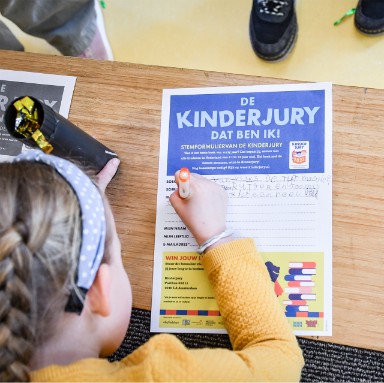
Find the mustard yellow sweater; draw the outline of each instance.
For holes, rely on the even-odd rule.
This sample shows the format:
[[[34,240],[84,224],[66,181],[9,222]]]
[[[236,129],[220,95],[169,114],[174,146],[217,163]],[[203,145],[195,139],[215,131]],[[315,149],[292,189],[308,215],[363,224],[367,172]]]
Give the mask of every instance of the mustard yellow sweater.
[[[111,363],[104,359],[85,359],[66,366],[53,365],[32,373],[32,380],[37,381],[164,381],[285,381],[299,381],[303,363],[302,353],[295,337],[274,294],[273,287],[264,263],[257,253],[252,239],[241,239],[224,244],[207,253],[203,259],[203,264],[215,292],[217,301],[232,343],[233,351],[226,349],[187,349],[175,336],[167,334],[155,335],[147,342],[121,361]]]

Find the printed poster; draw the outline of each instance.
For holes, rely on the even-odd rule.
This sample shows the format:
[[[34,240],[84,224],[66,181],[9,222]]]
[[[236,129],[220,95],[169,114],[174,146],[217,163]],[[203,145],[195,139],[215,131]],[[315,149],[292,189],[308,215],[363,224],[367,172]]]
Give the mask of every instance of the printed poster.
[[[24,95],[33,96],[49,106],[63,116],[67,118],[69,114],[70,106],[76,80],[76,78],[71,76],[56,75],[30,72],[3,70],[0,69],[0,161],[4,161],[13,157],[28,149],[24,144],[9,135],[4,123],[4,115],[7,108],[13,100]]]
[[[163,90],[163,97],[156,228],[154,258],[153,293],[151,320],[151,332],[183,332],[226,333],[222,318],[196,250],[197,244],[170,204],[169,197],[176,188],[174,173],[183,166],[216,182],[226,189],[229,197],[227,228],[234,231],[236,237],[253,237],[267,267],[275,293],[296,335],[331,335],[332,329],[332,88],[330,83],[312,83],[310,84],[272,85]]]

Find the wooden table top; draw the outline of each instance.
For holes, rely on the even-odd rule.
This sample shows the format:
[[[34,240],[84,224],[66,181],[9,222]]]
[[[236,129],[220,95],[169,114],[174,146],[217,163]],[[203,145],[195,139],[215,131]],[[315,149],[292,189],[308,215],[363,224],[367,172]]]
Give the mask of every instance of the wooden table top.
[[[135,308],[151,309],[151,304],[158,169],[162,92],[166,88],[254,85],[263,84],[296,83],[295,81],[222,73],[80,59],[71,57],[51,56],[0,50],[0,69],[17,70],[66,75],[77,77],[69,118],[74,123],[117,152],[121,160],[120,171],[110,185],[107,193],[113,209],[122,245],[124,264],[130,277],[134,297],[133,304]],[[325,341],[384,351],[384,159],[384,90],[333,85],[333,337],[318,337]]]

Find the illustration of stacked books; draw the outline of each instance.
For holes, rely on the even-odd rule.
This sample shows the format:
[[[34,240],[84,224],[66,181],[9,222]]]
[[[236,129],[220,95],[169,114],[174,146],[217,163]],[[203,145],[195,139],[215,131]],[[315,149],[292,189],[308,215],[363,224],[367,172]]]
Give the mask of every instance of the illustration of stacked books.
[[[309,318],[319,318],[323,317],[323,312],[309,310],[312,302],[313,304],[316,300],[316,295],[315,291],[316,285],[312,277],[316,275],[316,262],[289,262],[289,273],[284,278],[288,285],[285,289],[288,299],[283,301],[286,311],[285,313],[287,317],[294,317],[298,318],[302,317]]]

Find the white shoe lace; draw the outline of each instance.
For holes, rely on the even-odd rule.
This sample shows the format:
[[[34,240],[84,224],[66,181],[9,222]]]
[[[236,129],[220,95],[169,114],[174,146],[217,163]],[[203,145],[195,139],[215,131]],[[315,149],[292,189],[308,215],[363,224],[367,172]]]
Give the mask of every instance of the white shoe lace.
[[[284,12],[282,10],[283,8],[288,6],[290,4],[286,1],[280,0],[258,0],[258,4],[260,5],[260,13],[264,13],[277,16],[284,16]]]

